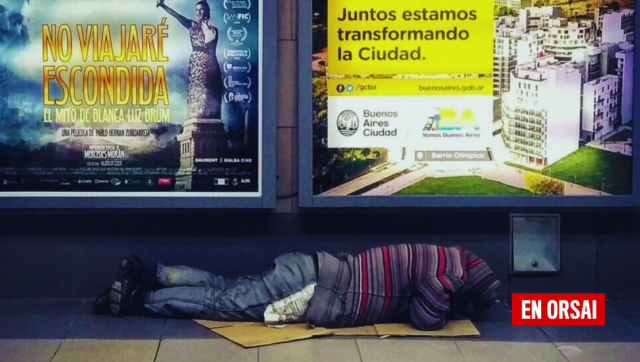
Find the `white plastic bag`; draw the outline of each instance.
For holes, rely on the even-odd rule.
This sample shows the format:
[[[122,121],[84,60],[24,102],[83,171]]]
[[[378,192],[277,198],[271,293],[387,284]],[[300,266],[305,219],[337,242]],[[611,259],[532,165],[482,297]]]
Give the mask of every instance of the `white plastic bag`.
[[[309,305],[310,300],[314,293],[316,283],[307,286],[302,290],[274,303],[270,304],[266,309],[264,313],[264,319],[266,324],[271,325],[300,322],[304,322],[304,316]]]

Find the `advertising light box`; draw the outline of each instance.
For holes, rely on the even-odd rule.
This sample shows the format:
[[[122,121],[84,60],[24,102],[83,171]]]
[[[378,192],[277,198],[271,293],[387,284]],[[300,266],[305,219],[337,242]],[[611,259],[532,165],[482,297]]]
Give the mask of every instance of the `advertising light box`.
[[[301,162],[301,190],[309,193],[302,206],[498,205],[508,199],[504,205],[600,205],[616,199],[611,205],[630,205],[633,199],[634,63],[635,1],[604,2],[436,0],[307,0],[300,11],[301,28],[301,149],[310,151],[309,162]],[[381,202],[360,201],[370,199],[394,200]]]
[[[272,105],[265,109],[265,86],[275,86],[265,67],[265,49],[274,54],[271,25],[265,28],[263,2],[259,0],[190,1],[184,0],[95,0],[89,1],[67,0],[0,0],[0,196],[5,207],[17,198],[60,198],[55,207],[91,205],[77,200],[126,198],[131,206],[154,206],[153,198],[168,198],[171,202],[154,205],[164,207],[179,204],[183,206],[238,206],[214,201],[226,198],[252,200],[254,206],[263,207],[263,197],[272,191],[264,188],[265,182],[273,180],[273,171],[263,168],[266,159],[272,165],[272,152],[264,154],[264,142],[272,143],[273,124]]]

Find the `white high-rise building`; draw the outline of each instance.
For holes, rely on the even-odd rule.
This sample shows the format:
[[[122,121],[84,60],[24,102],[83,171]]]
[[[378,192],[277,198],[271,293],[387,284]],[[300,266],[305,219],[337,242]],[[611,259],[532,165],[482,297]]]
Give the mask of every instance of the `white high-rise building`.
[[[506,6],[504,7],[508,6],[508,0],[495,0],[495,5],[493,5],[499,7]]]
[[[596,21],[597,30],[601,30],[603,25],[604,15],[610,13],[612,13],[614,10],[607,5],[602,5],[604,6],[596,6],[595,10],[594,19],[595,23]]]
[[[493,115],[495,130],[497,131],[501,129],[500,115],[501,99],[503,93],[509,90],[509,73],[516,68],[516,41],[513,36],[516,31],[517,18],[513,17],[500,17],[494,21],[494,41],[493,86],[493,93],[494,97],[493,104]]]
[[[502,103],[503,139],[512,156],[512,162],[539,169],[550,165],[578,149],[579,145],[580,129],[581,75],[578,69],[569,68],[562,62],[557,62],[550,56],[522,65],[518,65],[511,75],[510,91],[504,95]]]
[[[622,124],[628,124],[633,118],[633,82],[634,60],[634,45],[627,43],[621,43],[620,46],[621,50],[616,53],[616,57],[618,61],[617,73],[620,78],[622,83],[621,88],[621,120]]]
[[[501,17],[495,20],[494,31],[494,70],[493,74],[494,84],[494,96],[499,97],[504,92],[509,91],[509,79],[510,73],[514,70],[516,65],[533,61],[544,53],[544,32],[540,31],[534,31],[527,33],[523,33],[520,29],[516,28],[517,19],[513,17]]]
[[[588,140],[602,139],[618,125],[620,118],[621,95],[620,88],[621,88],[620,77],[613,75],[608,75],[589,82],[584,85],[583,98],[583,111],[582,129],[584,138]]]
[[[563,14],[561,7],[547,6],[544,7],[530,7],[522,8],[519,13],[519,22],[518,27],[524,32],[539,30],[549,27],[551,19],[561,18]]]
[[[516,18],[508,17],[502,17],[494,21],[494,47],[493,92],[495,97],[501,97],[502,93],[509,90],[509,73],[514,70],[516,65],[516,38],[513,36],[517,29],[515,28],[516,22]]]
[[[588,68],[588,81],[591,81],[606,75],[616,75],[617,71],[618,61],[615,54],[620,50],[618,43],[603,43],[599,41],[594,41],[588,45],[584,56],[584,60],[587,64]]]
[[[586,62],[582,61],[573,61],[571,62],[563,62],[563,66],[567,68],[574,69],[575,69],[580,73],[581,85],[582,86],[586,83],[588,82],[588,75],[587,66]]]
[[[602,53],[601,59],[602,65],[602,75],[616,75],[617,73],[618,59],[617,61],[616,54],[620,48],[618,43],[601,43],[600,46]]]
[[[494,34],[498,36],[506,36],[511,34],[517,29],[518,19],[517,17],[509,16],[503,16],[495,18],[494,23]]]
[[[617,11],[610,13],[604,14],[602,25],[602,41],[611,43],[630,42],[634,42],[635,18],[635,14],[634,10],[628,9]]]
[[[501,17],[495,20],[494,27],[494,58],[493,81],[494,107],[494,120],[500,121],[501,115],[501,98],[504,92],[509,91],[510,81],[510,74],[515,68],[517,64],[529,62],[538,57],[544,52],[544,33],[541,31],[535,31],[528,33],[524,33],[516,27],[517,23],[517,18],[513,17]],[[501,129],[501,124],[499,121],[496,125],[496,129]]]
[[[609,74],[614,75],[618,74],[616,70],[618,67],[618,59],[616,59],[616,53],[620,50],[620,46],[616,43],[604,43],[597,41],[590,44],[591,46],[600,48],[600,76],[604,76]],[[585,62],[589,58],[589,54],[585,56]],[[589,51],[590,47],[587,47],[587,51]],[[591,81],[592,79],[588,79]]]
[[[587,63],[583,61],[573,61],[564,63],[564,67],[577,70],[580,74],[580,86],[581,84],[580,93],[580,113],[579,111],[580,119],[580,124],[582,124],[582,120],[583,114],[582,110],[583,102],[583,90],[584,86],[588,81],[588,70]]]
[[[504,91],[505,92],[509,90],[509,73],[514,70],[516,65],[516,39],[512,37],[496,37],[494,40],[494,65],[493,72],[494,96],[500,97]]]
[[[587,65],[588,73],[588,82],[598,78],[602,77],[602,50],[597,42],[588,45],[584,55],[584,59]]]
[[[544,46],[545,42],[545,36],[544,32],[540,30],[541,31],[531,31],[517,36],[517,64],[521,64],[530,62],[539,57],[544,55],[545,50]]]
[[[553,55],[560,61],[583,61],[588,44],[595,40],[596,32],[592,25],[593,23],[583,21],[579,22],[570,22],[566,19],[552,19],[550,28],[546,29],[545,48],[548,53]]]

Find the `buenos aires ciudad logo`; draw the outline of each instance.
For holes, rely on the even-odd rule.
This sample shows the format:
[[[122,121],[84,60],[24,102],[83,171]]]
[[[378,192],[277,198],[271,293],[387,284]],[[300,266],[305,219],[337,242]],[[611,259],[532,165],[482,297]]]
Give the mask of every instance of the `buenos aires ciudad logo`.
[[[357,132],[359,125],[359,119],[356,113],[350,110],[344,110],[339,114],[337,122],[337,128],[341,134],[348,137],[351,136]]]

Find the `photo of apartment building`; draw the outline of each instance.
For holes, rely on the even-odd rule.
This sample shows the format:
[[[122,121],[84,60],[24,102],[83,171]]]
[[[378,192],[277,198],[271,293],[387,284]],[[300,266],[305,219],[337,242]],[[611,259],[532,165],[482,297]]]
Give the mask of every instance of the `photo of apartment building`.
[[[548,6],[542,7],[532,7],[522,8],[519,13],[519,28],[524,32],[528,32],[548,28],[552,19],[561,18],[562,16],[562,10],[560,7]]]
[[[621,50],[615,53],[618,61],[617,74],[621,79],[622,85],[622,89],[621,93],[622,99],[621,114],[622,120],[622,124],[627,124],[631,122],[633,118],[633,88],[634,54],[634,45],[627,43],[621,43],[620,46]]]
[[[515,34],[517,30],[516,26],[517,22],[515,17],[501,17],[495,21],[494,34],[494,58],[493,81],[494,86],[493,93],[494,97],[500,98],[504,92],[509,91],[509,73],[514,70],[517,63],[517,40]]]
[[[597,42],[588,45],[585,54],[585,62],[587,66],[588,74],[588,82],[598,78],[602,76],[603,72],[602,65],[602,50]]]
[[[582,124],[583,138],[590,140],[602,139],[605,135],[609,134],[620,121],[621,89],[620,77],[613,75],[607,75],[589,82],[584,85],[583,110]]]
[[[590,42],[594,41],[596,37],[596,32],[592,21],[569,22],[568,19],[551,19],[549,28],[545,30],[545,49],[547,53],[554,55],[560,61],[584,60],[584,52]]]
[[[500,119],[500,110],[502,97],[504,93],[509,91],[510,87],[510,74],[515,68],[517,64],[521,64],[532,61],[538,57],[544,55],[544,33],[540,30],[527,33],[523,32],[518,26],[518,18],[506,16],[496,19],[494,31],[494,62],[493,77],[494,113],[495,119]],[[495,126],[499,129],[500,125]]]
[[[581,75],[579,69],[568,66],[566,62],[559,61],[552,57],[545,57],[532,62],[519,65],[511,74],[510,91],[504,95],[502,102],[503,141],[510,150],[512,157],[511,162],[534,168],[543,168],[579,149],[580,121]]]
[[[495,23],[494,96],[501,98],[494,102],[499,104],[502,130],[502,139],[510,154],[508,162],[539,169],[550,165],[578,149],[580,144],[603,139],[615,133],[617,128],[631,122],[633,118],[633,58],[634,10],[624,9],[616,11],[609,7],[602,6],[595,9],[595,21],[563,17],[562,8],[552,6],[521,8],[517,24],[513,25],[514,19],[497,18]]]
[[[600,61],[602,62],[602,75],[613,74],[617,74],[616,71],[618,65],[618,61],[616,55],[620,48],[618,43],[606,43],[602,42],[604,43],[600,43],[600,48],[602,52]]]
[[[634,42],[635,18],[635,14],[634,10],[628,9],[623,10],[604,14],[602,24],[602,41],[605,42],[615,43],[624,42]]]
[[[594,20],[596,24],[596,28],[599,32],[601,30],[603,25],[604,15],[613,11],[613,9],[611,9],[607,6],[600,6],[595,9],[594,14]]]

